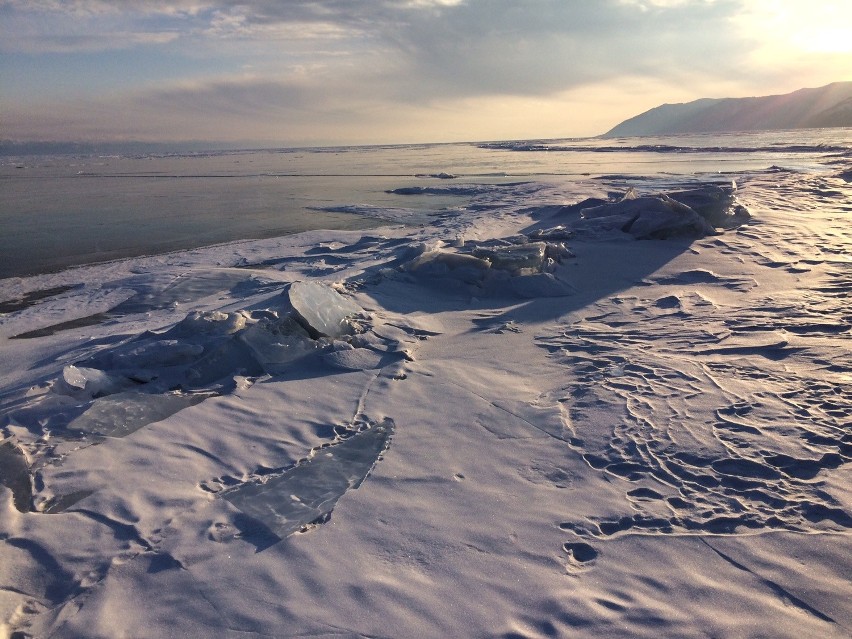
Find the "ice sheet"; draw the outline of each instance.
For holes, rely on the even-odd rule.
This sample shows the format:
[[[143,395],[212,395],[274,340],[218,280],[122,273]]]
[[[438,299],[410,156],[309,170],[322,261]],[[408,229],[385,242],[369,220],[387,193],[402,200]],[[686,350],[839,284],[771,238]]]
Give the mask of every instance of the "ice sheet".
[[[847,637],[850,625],[850,380],[848,185],[835,168],[809,173],[774,169],[737,175],[736,198],[758,221],[733,212],[737,228],[662,239],[672,229],[666,216],[686,209],[720,211],[730,203],[705,191],[702,176],[618,174],[501,184],[452,182],[473,198],[465,208],[441,211],[428,225],[369,232],[319,232],[95,266],[0,284],[1,300],[22,300],[0,318],[0,634],[45,637],[182,636],[527,637],[731,637],[764,635],[770,618],[774,637]],[[617,225],[645,197],[656,210],[648,219],[666,232],[643,242]],[[436,193],[382,194],[389,199],[440,196],[442,184],[421,183]],[[135,297],[141,304],[126,315],[108,315],[115,306]],[[170,282],[179,282],[177,306],[161,295]],[[598,206],[606,213],[580,221],[580,211]],[[580,227],[598,220],[610,230],[592,233]],[[613,214],[628,188],[638,191]]]

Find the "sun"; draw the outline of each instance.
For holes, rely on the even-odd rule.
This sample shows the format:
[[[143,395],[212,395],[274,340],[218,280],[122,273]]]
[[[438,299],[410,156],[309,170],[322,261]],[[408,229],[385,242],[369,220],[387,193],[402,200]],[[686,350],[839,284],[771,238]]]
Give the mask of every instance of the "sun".
[[[849,26],[852,22],[852,3],[847,0],[743,0],[741,13],[734,18],[733,25],[753,46],[743,53],[743,60],[753,72],[751,76],[773,77],[782,84],[784,89],[791,90],[797,86],[817,86],[831,82],[852,80],[852,40],[849,36]],[[772,88],[782,91],[782,86]]]
[[[845,0],[752,0],[744,3],[745,9],[739,19],[740,25],[753,35],[765,40],[767,47],[779,53],[786,51],[788,55],[797,53],[852,53],[852,39],[849,28],[852,23],[852,4]]]
[[[850,28],[852,24],[852,8],[844,5],[832,13],[832,21],[821,20],[816,16],[795,16],[794,29],[790,34],[790,43],[803,52],[822,53],[843,53],[852,54],[852,40]],[[850,59],[850,67],[852,67],[852,59]]]

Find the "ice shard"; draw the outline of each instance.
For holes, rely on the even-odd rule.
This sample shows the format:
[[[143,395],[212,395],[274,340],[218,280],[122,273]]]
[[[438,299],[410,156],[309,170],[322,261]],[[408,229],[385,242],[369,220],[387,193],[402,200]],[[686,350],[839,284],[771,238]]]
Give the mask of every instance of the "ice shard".
[[[274,374],[296,361],[309,355],[316,353],[320,345],[317,341],[312,339],[306,329],[289,314],[281,318],[263,318],[257,323],[250,326],[240,334],[241,341],[249,347],[257,360],[267,372]]]
[[[474,256],[488,260],[493,268],[505,270],[513,274],[523,274],[541,272],[544,267],[546,256],[546,244],[542,242],[532,242],[527,244],[492,247],[479,247],[473,250]]]
[[[394,425],[392,419],[385,420],[334,445],[314,449],[309,457],[280,474],[254,482],[244,483],[220,494],[246,515],[259,522],[282,539],[311,523],[320,520],[331,512],[342,495],[349,489],[358,488],[370,472],[379,457],[389,444]]]
[[[130,392],[123,392],[95,400],[84,413],[69,423],[68,430],[96,436],[113,437],[124,437],[149,424],[163,420],[185,408],[195,405],[210,397],[211,393],[177,393],[153,394]]]
[[[329,286],[318,282],[294,282],[289,289],[289,299],[294,309],[305,323],[319,335],[335,338],[352,332],[346,321],[348,317],[361,313],[362,309],[358,305],[342,296]]]

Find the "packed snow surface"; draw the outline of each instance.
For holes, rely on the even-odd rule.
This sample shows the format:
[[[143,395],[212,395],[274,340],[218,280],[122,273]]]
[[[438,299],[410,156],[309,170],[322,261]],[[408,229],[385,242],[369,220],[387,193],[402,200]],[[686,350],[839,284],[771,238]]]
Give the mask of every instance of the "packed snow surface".
[[[315,231],[0,281],[0,636],[15,637],[663,637],[847,637],[852,633],[852,481],[852,319],[849,314],[852,186],[835,166],[812,171],[750,170],[702,181],[692,176],[600,176],[568,182],[471,180],[441,169],[424,173],[384,195],[400,199],[391,218],[413,197],[466,196],[423,222],[371,230]]]

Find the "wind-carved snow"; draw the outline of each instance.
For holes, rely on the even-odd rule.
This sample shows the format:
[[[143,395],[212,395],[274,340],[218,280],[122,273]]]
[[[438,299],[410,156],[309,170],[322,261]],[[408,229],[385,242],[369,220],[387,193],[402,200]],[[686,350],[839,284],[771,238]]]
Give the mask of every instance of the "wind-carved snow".
[[[594,523],[566,522],[562,527],[582,535],[608,536],[627,531],[732,533],[744,529],[808,531],[852,529],[852,518],[818,483],[822,474],[848,463],[852,447],[848,426],[852,417],[850,366],[843,355],[824,345],[824,338],[850,328],[839,305],[830,314],[814,312],[798,300],[753,299],[748,308],[719,305],[693,287],[737,289],[727,278],[713,277],[676,295],[668,294],[655,299],[618,298],[600,306],[607,310],[586,315],[540,341],[565,368],[572,381],[562,402],[571,445],[592,468],[629,482],[626,496],[636,511],[616,520],[602,520]],[[603,415],[622,415],[618,421],[602,422]],[[695,278],[682,278],[681,286]]]
[[[222,491],[218,494],[279,538],[283,539],[313,523],[320,523],[327,520],[337,502],[348,490],[358,488],[368,475],[381,455],[389,446],[394,427],[393,420],[386,418],[378,423],[367,420],[361,425],[362,430],[343,433],[336,441],[312,450],[309,456],[289,468],[278,473],[269,474]]]
[[[0,484],[10,489],[13,495],[13,503],[19,512],[29,512],[32,496],[32,484],[26,459],[21,449],[11,441],[2,441],[0,445]]]

